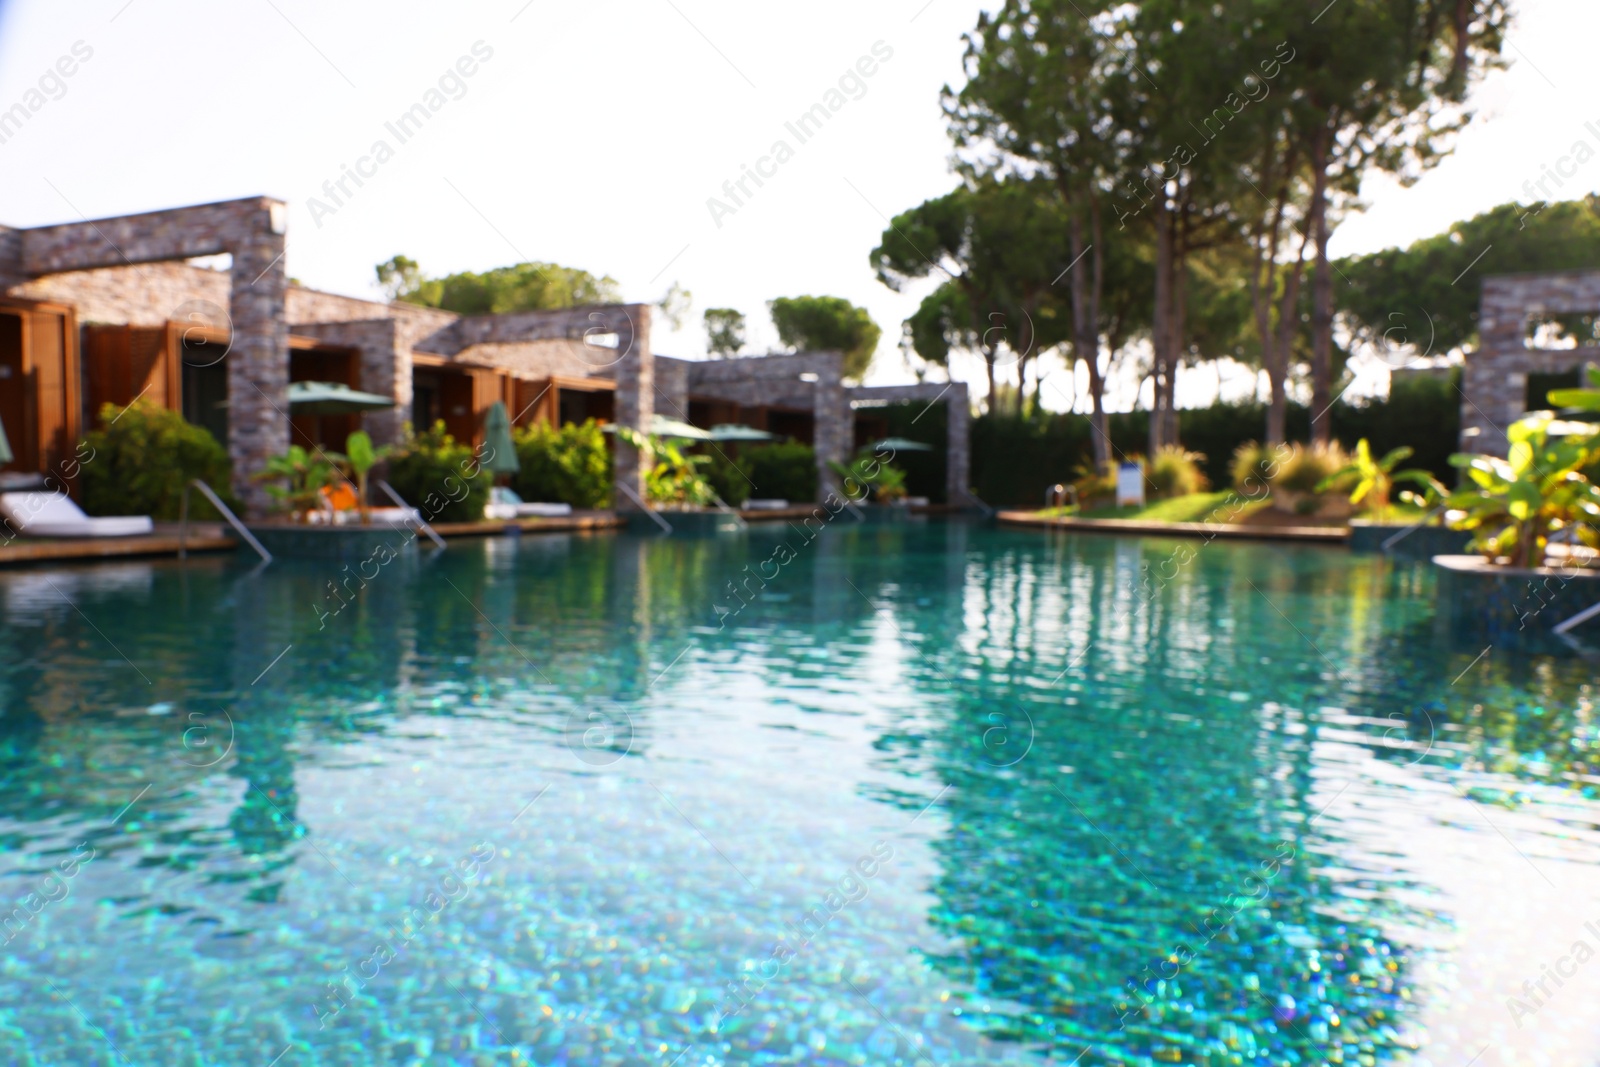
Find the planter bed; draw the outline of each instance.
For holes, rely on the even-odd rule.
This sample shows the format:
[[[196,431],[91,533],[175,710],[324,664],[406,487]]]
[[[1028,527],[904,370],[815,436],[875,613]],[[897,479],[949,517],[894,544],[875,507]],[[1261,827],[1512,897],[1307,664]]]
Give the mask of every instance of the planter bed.
[[[1381,524],[1358,519],[1351,521],[1349,545],[1353,552],[1385,552],[1398,557],[1410,559],[1429,559],[1438,555],[1453,555],[1465,553],[1472,534],[1468,531],[1460,531],[1441,526],[1418,526],[1414,524]],[[1383,547],[1384,543],[1400,534],[1404,534],[1387,551]]]
[[[1455,629],[1483,635],[1492,640],[1500,635],[1530,631],[1546,631],[1600,601],[1600,569],[1576,567],[1513,568],[1495,565],[1476,555],[1437,555],[1431,560],[1437,573],[1439,616]],[[1579,626],[1573,633],[1600,630],[1600,619]]]

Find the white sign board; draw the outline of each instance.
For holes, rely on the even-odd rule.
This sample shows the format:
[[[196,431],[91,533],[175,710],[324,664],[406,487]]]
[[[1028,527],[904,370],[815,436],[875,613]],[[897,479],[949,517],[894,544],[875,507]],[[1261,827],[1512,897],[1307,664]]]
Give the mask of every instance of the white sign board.
[[[1125,462],[1120,464],[1117,475],[1116,506],[1143,506],[1145,502],[1145,485],[1142,469],[1137,462]]]

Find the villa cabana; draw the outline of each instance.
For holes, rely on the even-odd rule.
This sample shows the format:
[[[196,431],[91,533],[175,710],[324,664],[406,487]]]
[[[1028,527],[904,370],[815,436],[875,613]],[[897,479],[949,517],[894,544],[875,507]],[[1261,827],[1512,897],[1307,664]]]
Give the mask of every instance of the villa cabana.
[[[340,446],[348,432],[363,427],[379,445],[397,441],[407,420],[421,427],[442,419],[453,436],[476,446],[488,407],[502,401],[517,424],[598,421],[645,428],[656,413],[705,427],[734,421],[813,445],[824,490],[834,480],[828,463],[846,458],[855,438],[851,402],[874,398],[923,399],[950,404],[950,501],[966,502],[966,390],[962,384],[865,389],[844,386],[838,353],[806,353],[716,361],[688,361],[655,356],[650,343],[651,309],[646,305],[618,305],[470,316],[432,308],[351,298],[291,284],[286,276],[287,212],[279,200],[249,199],[29,229],[0,228],[0,414],[16,456],[4,470],[43,473],[59,469],[102,405],[143,399],[179,412],[223,441],[233,463],[235,492],[252,512],[265,512],[269,499],[250,475],[291,444]],[[357,414],[303,415],[289,413],[288,385],[317,380],[394,399],[394,407]],[[634,448],[616,443],[616,481],[642,496],[642,474]],[[617,507],[634,507],[629,493],[620,492]]]

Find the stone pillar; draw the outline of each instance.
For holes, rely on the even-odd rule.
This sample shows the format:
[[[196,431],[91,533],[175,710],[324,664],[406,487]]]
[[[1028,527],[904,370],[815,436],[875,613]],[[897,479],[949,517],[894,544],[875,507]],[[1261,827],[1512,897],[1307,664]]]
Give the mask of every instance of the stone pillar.
[[[22,284],[27,278],[23,265],[23,257],[21,232],[10,227],[0,226],[0,294],[4,294],[11,287]]]
[[[965,383],[952,383],[945,395],[947,415],[947,503],[952,506],[969,506],[972,502],[970,487],[970,401]]]
[[[842,382],[842,356],[837,353],[821,353],[815,363],[818,380],[813,386],[813,408],[814,422],[813,443],[818,471],[818,501],[825,499],[830,491],[839,491],[837,475],[829,467],[830,462],[844,463],[853,444],[853,412]]]
[[[610,312],[617,317],[612,327],[618,336],[619,359],[616,364],[615,419],[617,425],[630,427],[642,433],[647,432],[654,413],[654,365],[650,342],[651,311],[647,305],[629,305]],[[614,482],[613,507],[618,511],[636,511],[639,507],[624,487],[640,499],[644,498],[644,471],[637,450],[619,439],[614,442]]]
[[[226,358],[229,406],[227,446],[233,469],[233,489],[250,515],[261,516],[268,511],[272,499],[251,475],[262,469],[268,457],[285,452],[290,442],[287,397],[289,373],[288,327],[285,312],[286,273],[282,205],[261,200],[255,217],[232,245],[231,345]]]
[[[395,322],[386,323],[385,336],[361,345],[361,390],[394,397],[397,403],[392,409],[365,413],[362,418],[363,426],[378,447],[400,443],[402,426],[411,419],[413,392],[413,375],[412,350],[409,344],[401,342]]]

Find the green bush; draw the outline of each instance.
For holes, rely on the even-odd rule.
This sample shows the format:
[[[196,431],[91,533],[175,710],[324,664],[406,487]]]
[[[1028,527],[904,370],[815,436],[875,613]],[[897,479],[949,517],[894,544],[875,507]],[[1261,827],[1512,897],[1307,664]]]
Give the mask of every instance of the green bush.
[[[105,403],[99,413],[102,428],[89,432],[79,450],[82,504],[88,515],[148,515],[159,520],[179,519],[184,486],[193,479],[205,480],[235,511],[238,506],[231,493],[231,464],[223,447],[206,429],[186,423],[180,414],[141,400],[125,408]],[[192,517],[215,520],[222,517],[200,493],[193,493],[190,504]]]
[[[482,468],[473,450],[457,441],[447,432],[441,419],[422,435],[414,433],[408,423],[406,441],[391,459],[388,480],[397,492],[429,521],[462,522],[482,520],[493,477]]]
[[[1274,450],[1255,441],[1248,441],[1235,448],[1230,465],[1231,484],[1239,493],[1252,497],[1261,497],[1277,472],[1274,462]]]
[[[541,421],[515,434],[515,441],[520,470],[511,477],[511,486],[525,501],[564,503],[583,509],[606,508],[610,503],[613,477],[611,453],[598,423],[591,419],[581,424],[568,424],[557,428]]]
[[[1188,451],[1179,446],[1164,446],[1157,451],[1153,459],[1146,464],[1145,477],[1156,499],[1166,499],[1200,492],[1207,488],[1208,482],[1200,466],[1207,458],[1197,453]]]
[[[1319,487],[1350,464],[1350,458],[1337,443],[1326,446],[1306,446],[1294,443],[1280,464],[1276,476],[1270,480],[1273,489],[1299,494],[1314,494],[1319,492]]]
[[[816,501],[818,492],[818,478],[815,451],[809,446],[795,442],[782,442],[750,447],[742,451],[739,461],[755,488],[746,487],[748,497],[785,499],[795,503]]]
[[[747,468],[738,457],[734,457],[719,449],[713,449],[710,453],[710,463],[705,466],[702,473],[718,496],[731,507],[739,508],[751,495],[751,481]]]

